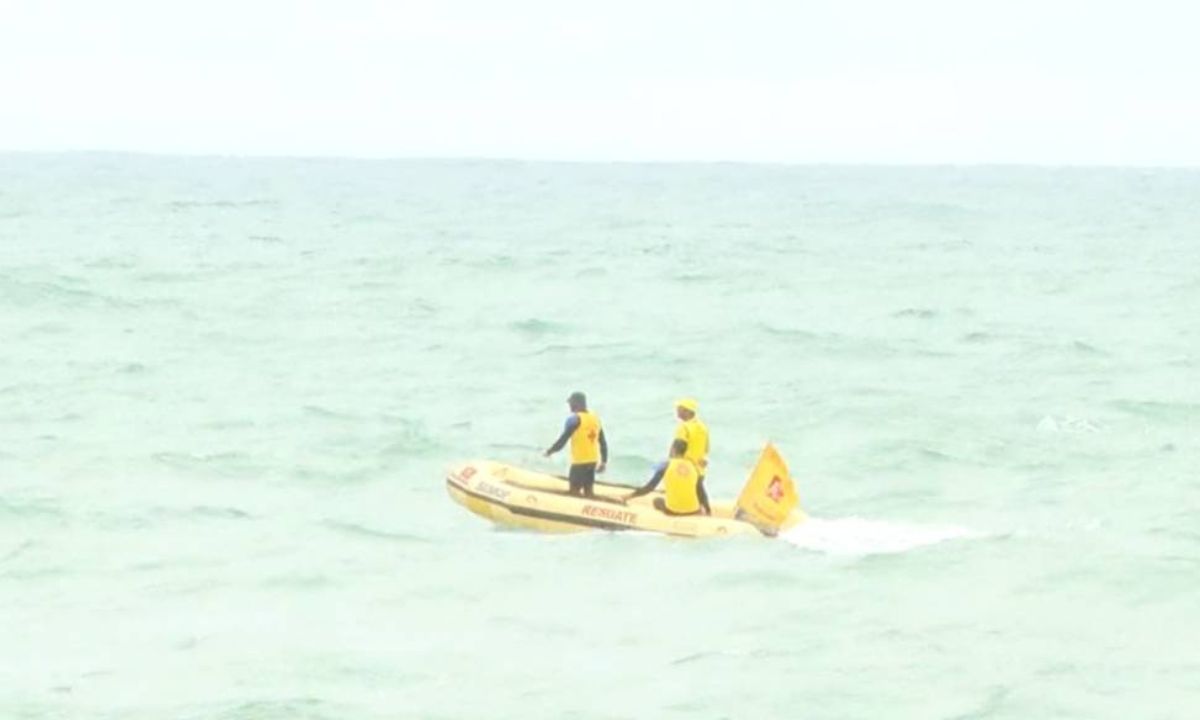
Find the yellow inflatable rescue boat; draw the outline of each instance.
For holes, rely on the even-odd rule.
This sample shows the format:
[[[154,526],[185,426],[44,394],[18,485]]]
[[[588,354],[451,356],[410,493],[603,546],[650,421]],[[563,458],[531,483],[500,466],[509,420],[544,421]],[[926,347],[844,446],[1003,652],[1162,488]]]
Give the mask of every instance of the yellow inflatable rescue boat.
[[[736,535],[774,535],[803,521],[806,516],[800,508],[796,489],[782,458],[772,445],[768,443],[737,500],[711,502],[712,515],[670,516],[653,507],[654,498],[663,496],[662,492],[654,492],[625,502],[620,499],[634,490],[635,486],[596,482],[594,498],[569,495],[566,478],[523,469],[495,461],[464,462],[451,468],[446,478],[447,490],[451,498],[471,511],[502,526],[554,533],[567,533],[594,530],[654,532],[683,537],[724,537]]]

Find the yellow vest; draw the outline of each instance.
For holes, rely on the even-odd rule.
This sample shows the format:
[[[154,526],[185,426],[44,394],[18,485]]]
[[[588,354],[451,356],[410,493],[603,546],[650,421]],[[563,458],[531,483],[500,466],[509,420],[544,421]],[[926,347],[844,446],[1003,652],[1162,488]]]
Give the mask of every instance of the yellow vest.
[[[707,458],[709,450],[709,435],[707,427],[698,418],[694,417],[690,420],[680,422],[676,431],[675,438],[685,440],[689,445],[684,457],[692,461],[699,470],[701,475],[705,475],[708,462]]]
[[[583,411],[575,413],[580,422],[578,426],[571,436],[570,447],[571,464],[581,464],[598,463],[600,459],[599,436],[601,429],[599,418],[593,412]]]
[[[697,489],[699,474],[694,464],[685,458],[673,458],[669,462],[664,473],[666,507],[673,513],[684,514],[697,512],[701,509]]]

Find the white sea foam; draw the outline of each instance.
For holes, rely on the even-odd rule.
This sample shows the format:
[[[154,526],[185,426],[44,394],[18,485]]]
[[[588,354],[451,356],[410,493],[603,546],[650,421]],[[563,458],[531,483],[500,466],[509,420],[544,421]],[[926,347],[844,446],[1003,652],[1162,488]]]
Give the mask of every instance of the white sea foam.
[[[801,548],[837,555],[864,555],[900,553],[949,541],[980,536],[969,529],[956,526],[924,525],[900,523],[855,517],[841,518],[810,518],[798,526],[782,534],[781,538]]]
[[[1068,416],[1061,416],[1045,415],[1036,426],[1037,431],[1044,433],[1095,433],[1100,431],[1101,427],[1093,421],[1083,418]]]

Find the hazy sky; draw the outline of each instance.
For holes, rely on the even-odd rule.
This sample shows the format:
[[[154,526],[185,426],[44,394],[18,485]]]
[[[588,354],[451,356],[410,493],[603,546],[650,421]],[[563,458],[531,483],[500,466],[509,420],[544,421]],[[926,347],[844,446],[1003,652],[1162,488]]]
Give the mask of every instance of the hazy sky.
[[[617,160],[738,160],[794,162],[999,162],[1200,165],[1200,2],[976,2],[969,0],[726,2],[519,0],[484,2],[213,0],[179,3],[168,0],[0,0],[0,150],[121,150],[184,153],[391,156],[467,156]]]

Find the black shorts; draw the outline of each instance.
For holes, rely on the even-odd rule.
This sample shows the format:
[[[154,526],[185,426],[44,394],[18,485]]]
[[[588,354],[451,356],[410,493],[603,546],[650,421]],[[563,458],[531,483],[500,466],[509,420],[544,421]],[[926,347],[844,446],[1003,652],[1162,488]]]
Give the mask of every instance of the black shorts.
[[[594,488],[597,464],[595,463],[587,463],[585,464],[574,464],[570,466],[568,477],[569,487],[569,492],[576,495],[581,494],[590,497],[594,495]]]

